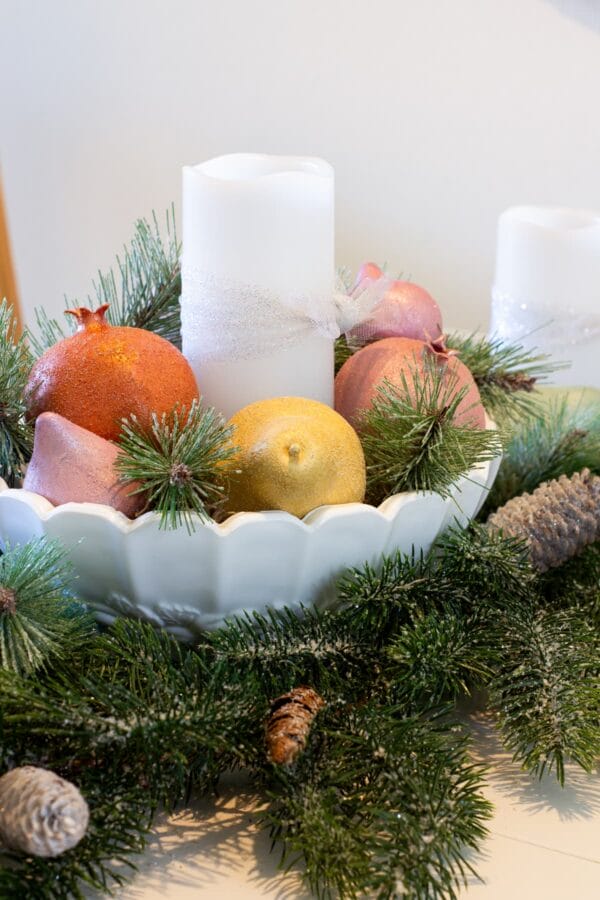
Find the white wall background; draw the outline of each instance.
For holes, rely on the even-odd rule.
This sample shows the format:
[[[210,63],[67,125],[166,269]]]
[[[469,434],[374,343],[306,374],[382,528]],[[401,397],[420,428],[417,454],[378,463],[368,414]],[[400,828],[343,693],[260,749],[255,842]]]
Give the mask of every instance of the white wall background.
[[[322,155],[334,165],[337,179],[337,263],[355,267],[363,258],[376,258],[428,287],[446,310],[446,321],[461,328],[487,325],[497,214],[509,205],[526,202],[600,208],[600,3],[591,0],[165,0],[0,0],[0,152],[18,279],[27,316],[38,303],[59,311],[65,294],[84,299],[97,268],[106,268],[128,236],[135,218],[180,202],[180,166],[235,150]]]

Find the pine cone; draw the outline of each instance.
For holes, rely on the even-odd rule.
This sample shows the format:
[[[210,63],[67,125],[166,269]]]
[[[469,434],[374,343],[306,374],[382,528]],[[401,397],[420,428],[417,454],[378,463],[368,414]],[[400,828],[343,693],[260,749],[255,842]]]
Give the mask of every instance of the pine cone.
[[[488,518],[487,527],[494,531],[502,531],[505,536],[521,537],[526,540],[529,546],[532,565],[541,572],[560,565],[579,553],[588,545],[600,539],[600,477],[592,475],[587,468],[569,477],[563,475],[559,479],[543,483],[531,494],[526,493],[509,501]]]
[[[299,754],[305,747],[313,720],[325,703],[322,697],[311,687],[300,686],[274,700],[266,724],[266,742],[268,759],[275,764],[289,766],[294,762]]]
[[[10,771],[0,778],[0,840],[9,849],[40,857],[55,857],[76,845],[86,833],[89,817],[88,806],[78,789],[72,784],[48,770],[31,766],[24,766]]]

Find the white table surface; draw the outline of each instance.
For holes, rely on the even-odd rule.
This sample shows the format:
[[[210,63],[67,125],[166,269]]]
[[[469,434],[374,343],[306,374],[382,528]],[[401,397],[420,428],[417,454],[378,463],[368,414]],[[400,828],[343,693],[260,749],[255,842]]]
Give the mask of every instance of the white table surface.
[[[600,897],[600,773],[590,777],[574,766],[567,767],[567,785],[563,790],[552,776],[539,781],[522,772],[503,750],[487,718],[479,713],[470,717],[476,738],[474,755],[490,765],[485,794],[495,805],[495,814],[489,825],[490,833],[479,856],[472,859],[483,881],[472,880],[460,895],[468,900],[596,900]],[[257,828],[252,817],[263,805],[245,778],[238,774],[224,781],[218,799],[201,799],[193,808],[159,820],[145,853],[137,861],[139,869],[130,884],[116,892],[120,900],[187,900],[203,898],[270,898],[274,900],[308,900],[312,896],[302,885],[297,870],[283,875],[277,868],[278,852],[271,853],[268,835]]]

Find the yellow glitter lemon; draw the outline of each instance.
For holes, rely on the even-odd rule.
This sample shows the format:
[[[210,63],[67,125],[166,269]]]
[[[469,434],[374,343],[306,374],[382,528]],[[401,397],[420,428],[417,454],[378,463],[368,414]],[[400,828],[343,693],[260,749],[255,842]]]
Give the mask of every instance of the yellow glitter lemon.
[[[235,455],[226,465],[230,481],[228,508],[229,512],[271,510],[283,510],[299,517],[322,505],[360,502],[364,499],[366,479],[364,455],[356,432],[341,416],[328,406],[313,400],[297,397],[282,397],[258,401],[243,408],[232,417],[229,424],[235,426],[232,440],[238,449]]]

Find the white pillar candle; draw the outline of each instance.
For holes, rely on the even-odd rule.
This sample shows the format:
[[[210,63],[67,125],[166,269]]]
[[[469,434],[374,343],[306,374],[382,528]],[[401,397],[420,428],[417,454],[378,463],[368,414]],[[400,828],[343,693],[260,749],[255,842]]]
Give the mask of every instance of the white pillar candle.
[[[296,157],[275,157],[257,154],[231,154],[183,169],[182,343],[183,351],[195,373],[203,401],[228,417],[252,401],[279,396],[303,396],[333,405],[334,277],[334,174],[331,165],[319,159]]]
[[[492,295],[491,333],[509,341],[516,341],[549,354],[557,361],[569,361],[570,368],[556,372],[552,379],[555,383],[600,386],[600,215],[594,212],[558,208],[523,206],[508,209],[499,218],[495,277]]]

